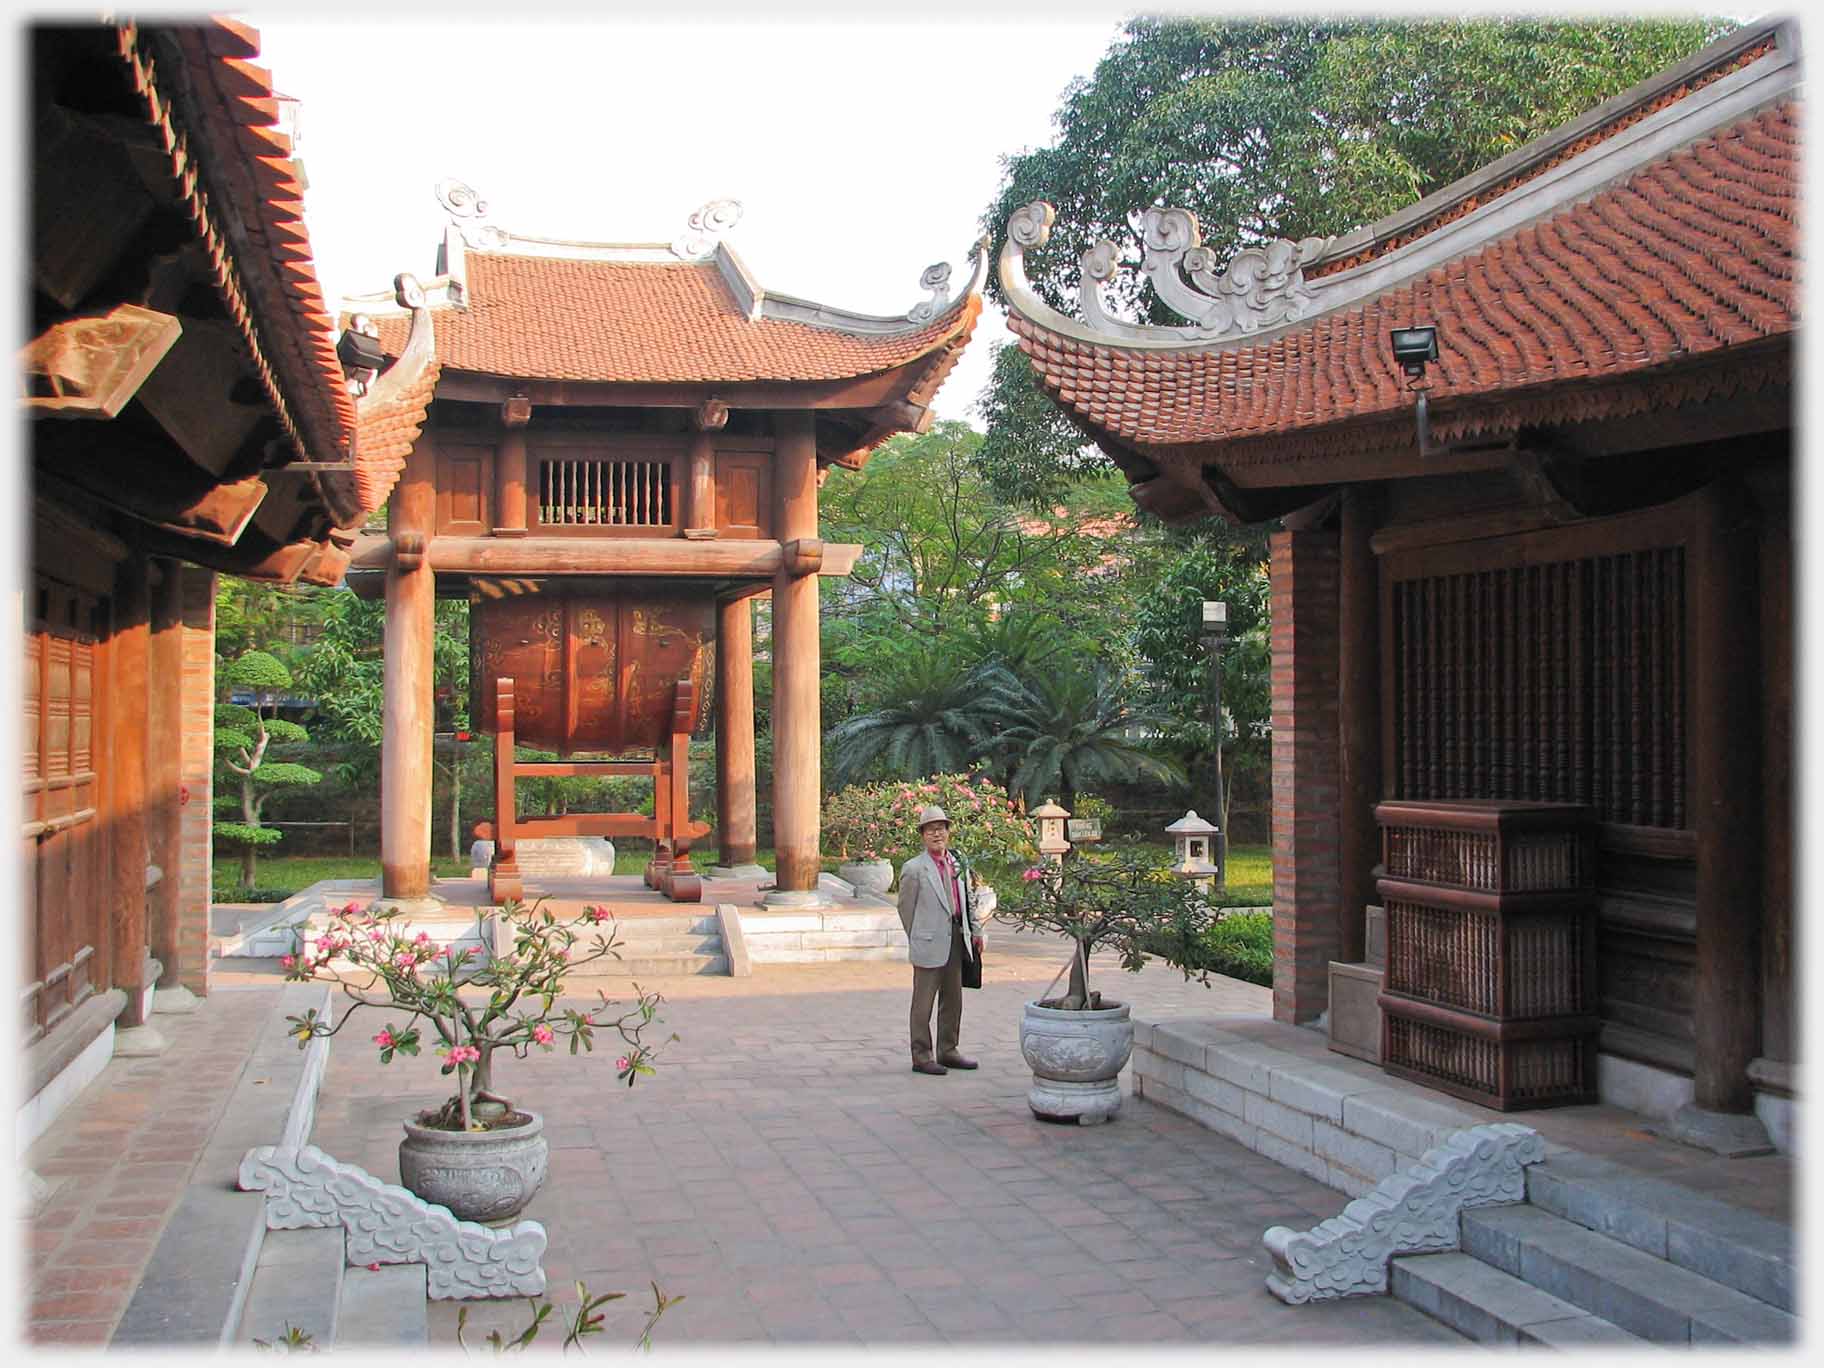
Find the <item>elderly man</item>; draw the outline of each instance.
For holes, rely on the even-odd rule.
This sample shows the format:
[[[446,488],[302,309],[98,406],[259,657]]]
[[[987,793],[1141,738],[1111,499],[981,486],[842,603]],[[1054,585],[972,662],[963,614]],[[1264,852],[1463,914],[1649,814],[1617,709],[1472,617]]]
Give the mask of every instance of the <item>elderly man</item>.
[[[901,868],[898,910],[907,933],[913,973],[910,1038],[913,1071],[941,1076],[951,1068],[976,1069],[977,1062],[960,1054],[959,1045],[962,1008],[962,967],[966,959],[979,957],[983,944],[966,863],[949,849],[950,823],[941,806],[927,806],[920,811],[919,828],[925,849]],[[937,1049],[933,1052],[931,1018],[934,999],[937,1005]]]

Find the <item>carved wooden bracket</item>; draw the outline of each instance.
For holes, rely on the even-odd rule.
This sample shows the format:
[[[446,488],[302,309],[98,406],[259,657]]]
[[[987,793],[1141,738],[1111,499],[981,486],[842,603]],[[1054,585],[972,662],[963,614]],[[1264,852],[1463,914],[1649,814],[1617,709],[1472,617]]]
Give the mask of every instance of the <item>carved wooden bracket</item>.
[[[394,547],[393,558],[395,566],[402,572],[414,572],[423,565],[428,549],[428,538],[422,532],[401,532],[393,540]]]
[[[714,431],[723,429],[726,425],[729,414],[728,405],[721,400],[708,399],[693,412],[693,421],[697,431]]]
[[[799,538],[783,544],[782,568],[788,577],[795,578],[816,573],[821,567],[824,554],[824,542],[818,538]]]
[[[119,304],[104,314],[67,319],[55,324],[26,346],[23,358],[28,387],[26,409],[31,415],[112,419],[119,413],[183,333],[177,317],[129,304]]]
[[[532,411],[532,404],[530,398],[525,396],[513,396],[504,401],[500,406],[500,417],[502,425],[509,428],[522,428],[528,425]]]

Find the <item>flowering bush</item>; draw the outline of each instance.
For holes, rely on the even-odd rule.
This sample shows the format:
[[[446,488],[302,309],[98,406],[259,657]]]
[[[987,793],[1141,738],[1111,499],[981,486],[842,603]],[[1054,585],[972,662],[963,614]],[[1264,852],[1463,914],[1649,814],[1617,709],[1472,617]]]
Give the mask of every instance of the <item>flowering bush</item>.
[[[1041,865],[1025,870],[1018,884],[993,913],[994,919],[1025,930],[1049,932],[1071,938],[1075,947],[1067,996],[1039,1002],[1041,1006],[1077,1010],[1102,1007],[1101,995],[1087,988],[1088,958],[1099,945],[1117,950],[1123,969],[1137,972],[1151,955],[1162,959],[1208,985],[1208,970],[1202,967],[1204,938],[1222,912],[1204,900],[1192,883],[1155,864],[1136,848],[1116,849],[1105,855],[1072,850],[1059,866]]]
[[[1003,788],[985,776],[974,779],[961,775],[940,775],[913,781],[895,781],[846,787],[827,800],[823,815],[824,840],[840,858],[866,860],[885,858],[897,864],[924,849],[917,828],[918,812],[927,805],[941,805],[952,822],[951,846],[979,863],[1007,863],[1031,857],[1036,848],[1033,824],[1015,809]]]
[[[389,1008],[405,1014],[403,1024],[390,1020],[372,1037],[383,1063],[420,1052],[422,1021],[436,1035],[444,1075],[455,1074],[457,1093],[420,1123],[455,1130],[488,1129],[487,1115],[501,1120],[515,1112],[510,1100],[492,1091],[492,1066],[496,1052],[504,1049],[523,1059],[534,1046],[548,1052],[567,1037],[570,1054],[593,1049],[596,1029],[613,1028],[627,1048],[616,1061],[617,1077],[632,1086],[638,1076],[651,1074],[653,1053],[641,1040],[662,998],[641,992],[635,1006],[617,1016],[604,993],[600,1005],[585,1012],[557,1006],[566,973],[608,956],[619,958],[616,935],[599,930],[614,914],[592,905],[564,924],[541,905],[508,901],[497,914],[511,935],[512,951],[480,963],[480,949],[437,946],[423,930],[408,939],[397,925],[398,909],[372,910],[353,902],[333,911],[331,925],[282,959],[288,980],[337,982],[352,1004],[334,1025],[311,1009],[287,1019],[302,1049],[314,1037],[337,1035],[361,1007]]]

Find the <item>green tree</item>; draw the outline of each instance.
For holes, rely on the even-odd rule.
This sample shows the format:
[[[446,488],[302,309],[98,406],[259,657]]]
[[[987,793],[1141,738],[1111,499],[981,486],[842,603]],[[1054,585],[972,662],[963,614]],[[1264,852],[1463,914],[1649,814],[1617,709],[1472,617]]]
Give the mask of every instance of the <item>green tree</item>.
[[[1201,799],[1223,829],[1229,830],[1228,807],[1237,776],[1264,773],[1270,742],[1270,644],[1268,640],[1269,589],[1264,565],[1248,543],[1180,543],[1159,560],[1151,586],[1139,599],[1135,613],[1135,649],[1144,663],[1151,704],[1166,743],[1191,759],[1192,772],[1214,774],[1208,763],[1218,742],[1211,715],[1211,654],[1203,642],[1202,601],[1223,600],[1228,606],[1227,638],[1222,654],[1224,792]]]
[[[1089,78],[1072,83],[1055,115],[1056,142],[1006,158],[1002,187],[982,220],[998,255],[1012,211],[1039,198],[1058,208],[1050,244],[1027,268],[1037,292],[1060,310],[1073,311],[1081,254],[1108,237],[1135,263],[1138,216],[1156,204],[1190,209],[1219,259],[1261,239],[1337,235],[1395,212],[1537,137],[1701,47],[1735,25],[1722,19],[1401,21],[1316,18],[1218,21],[1142,18],[1130,21]],[[989,431],[977,457],[980,468],[1003,496],[1044,503],[1085,472],[1104,467],[1077,429],[1038,391],[1022,354],[1003,346],[982,409]],[[1128,269],[1105,289],[1118,306],[1152,322],[1176,322]]]
[[[256,849],[279,842],[283,833],[260,822],[266,798],[279,789],[319,783],[323,774],[300,763],[271,758],[269,748],[275,744],[282,748],[310,741],[303,726],[267,713],[269,708],[276,714],[279,693],[292,685],[291,673],[269,652],[248,649],[222,670],[219,677],[225,686],[250,688],[256,697],[253,708],[224,703],[216,708],[215,751],[222,766],[237,779],[240,821],[215,822],[214,836],[241,846],[241,883],[244,890],[254,890]],[[224,795],[223,804],[233,805],[235,795]]]
[[[878,772],[893,778],[912,779],[967,770],[987,752],[992,718],[987,704],[1004,670],[994,661],[970,661],[956,644],[927,639],[915,649],[888,658],[877,672],[876,694],[870,706],[846,719],[827,734],[825,743],[833,787],[845,787]]]
[[[1041,670],[1023,677],[1003,671],[986,706],[994,725],[991,753],[1006,774],[1008,791],[1024,799],[1029,809],[1055,794],[1067,809],[1074,809],[1079,791],[1098,784],[1123,782],[1142,776],[1177,782],[1185,776],[1179,764],[1154,752],[1150,744],[1169,719],[1162,711],[1145,702],[1133,702],[1142,682],[1101,663],[1085,669]]]

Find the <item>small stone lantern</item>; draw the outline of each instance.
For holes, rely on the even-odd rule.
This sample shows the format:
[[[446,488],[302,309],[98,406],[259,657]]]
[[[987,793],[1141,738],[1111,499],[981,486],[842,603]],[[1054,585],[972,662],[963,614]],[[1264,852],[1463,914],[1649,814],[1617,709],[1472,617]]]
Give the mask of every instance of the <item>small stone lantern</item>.
[[[1164,829],[1174,839],[1177,859],[1172,871],[1180,877],[1194,881],[1201,892],[1208,893],[1212,890],[1218,870],[1211,858],[1214,849],[1213,838],[1218,834],[1219,828],[1203,819],[1193,810],[1188,810],[1184,816]]]
[[[1038,850],[1042,861],[1056,865],[1061,865],[1063,855],[1072,848],[1065,834],[1065,823],[1069,815],[1068,811],[1054,802],[1048,801],[1028,814],[1039,822]]]

